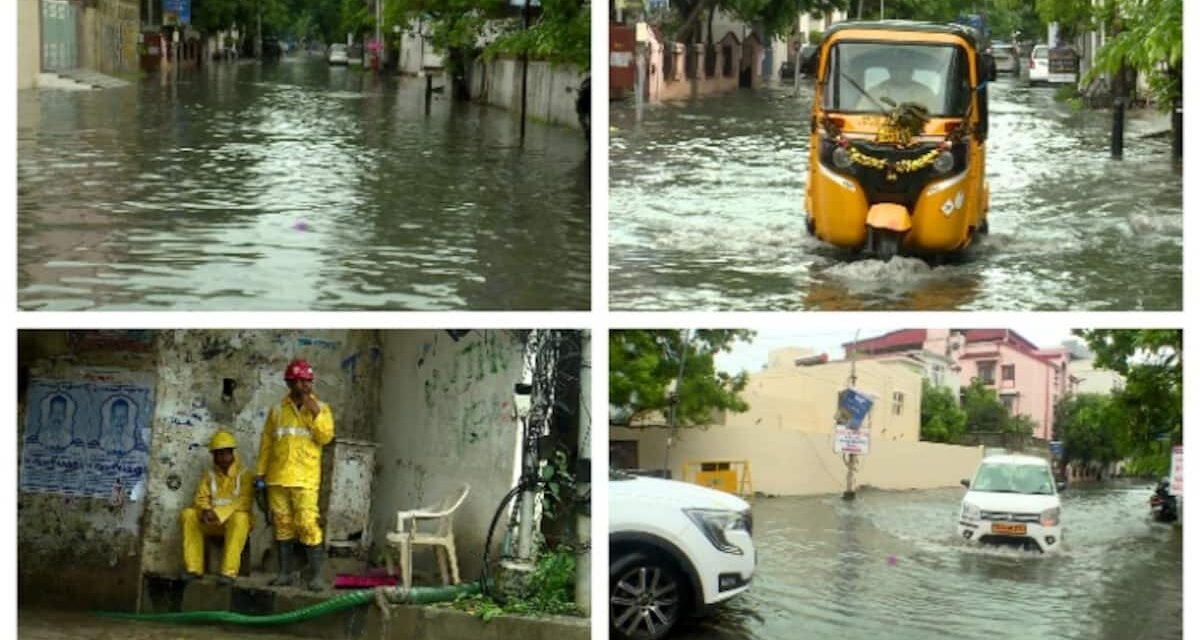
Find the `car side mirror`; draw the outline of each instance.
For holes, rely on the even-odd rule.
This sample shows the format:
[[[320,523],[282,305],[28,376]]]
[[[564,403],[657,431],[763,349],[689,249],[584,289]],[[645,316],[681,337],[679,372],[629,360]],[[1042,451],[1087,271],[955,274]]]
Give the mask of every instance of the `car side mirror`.
[[[966,479],[961,479],[961,484],[965,487],[969,488],[970,486],[970,480]]]

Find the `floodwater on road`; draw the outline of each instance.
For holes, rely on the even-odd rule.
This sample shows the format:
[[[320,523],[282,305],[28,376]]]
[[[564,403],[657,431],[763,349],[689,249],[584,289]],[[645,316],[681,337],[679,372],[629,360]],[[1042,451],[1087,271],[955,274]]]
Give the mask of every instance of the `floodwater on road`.
[[[296,640],[297,636],[278,633],[254,628],[206,625],[177,625],[137,621],[106,619],[83,612],[33,609],[19,609],[17,627],[19,640],[212,640],[216,638],[245,638],[249,640]]]
[[[978,638],[1048,640],[1177,640],[1182,638],[1183,586],[1182,529],[1149,521],[1149,484],[1123,483],[1087,488],[1069,488],[1063,495],[1063,550],[1049,556],[1013,549],[971,547],[957,537],[955,530],[963,489],[901,492],[863,491],[855,502],[843,502],[840,496],[762,499],[754,503],[755,540],[760,557],[751,590],[717,607],[711,617],[692,622],[678,635],[681,640],[785,640],[793,638],[836,638],[850,640],[910,640]]]
[[[214,63],[174,80],[154,73],[128,87],[90,92],[23,90],[18,97],[18,295],[20,308],[36,310],[130,309],[297,310],[587,309],[590,305],[590,191],[587,146],[580,130],[530,122],[523,147],[519,138],[519,118],[509,110],[451,102],[446,94],[435,94],[427,115],[423,80],[379,78],[355,68],[328,67],[321,57],[303,55],[276,63]]]
[[[687,103],[670,103],[647,108],[640,125],[629,106],[613,106],[610,152],[610,303],[613,309],[664,310],[888,309],[973,310],[1178,310],[1182,308],[1182,173],[1170,157],[1169,138],[1145,135],[1159,121],[1133,118],[1128,125],[1124,161],[1110,160],[1110,113],[1076,109],[1054,101],[1054,88],[1030,88],[1008,78],[990,85],[990,129],[987,152],[987,176],[991,189],[990,234],[968,251],[965,260],[938,267],[908,256],[880,262],[825,245],[805,232],[804,195],[812,86],[744,90]]]

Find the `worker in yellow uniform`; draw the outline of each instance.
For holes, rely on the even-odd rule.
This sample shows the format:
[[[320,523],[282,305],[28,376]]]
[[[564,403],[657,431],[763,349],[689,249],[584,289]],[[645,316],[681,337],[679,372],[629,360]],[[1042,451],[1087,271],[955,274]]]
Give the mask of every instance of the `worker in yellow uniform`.
[[[232,585],[239,572],[242,551],[252,526],[253,474],[241,467],[236,452],[237,443],[233,434],[220,429],[212,438],[209,445],[214,465],[201,477],[196,490],[192,507],[182,510],[181,519],[185,571],[183,577],[186,582],[200,577],[203,570],[204,536],[224,536],[224,545],[221,575],[217,581],[223,585]]]
[[[284,377],[289,393],[269,411],[263,430],[258,456],[255,483],[266,485],[268,504],[272,516],[279,561],[279,573],[271,585],[289,585],[293,582],[291,564],[294,540],[298,540],[305,547],[311,576],[307,585],[310,590],[319,591],[327,587],[321,576],[321,566],[324,558],[318,508],[322,447],[330,442],[334,435],[334,422],[330,406],[319,401],[313,393],[314,372],[306,360],[294,360],[286,366]]]

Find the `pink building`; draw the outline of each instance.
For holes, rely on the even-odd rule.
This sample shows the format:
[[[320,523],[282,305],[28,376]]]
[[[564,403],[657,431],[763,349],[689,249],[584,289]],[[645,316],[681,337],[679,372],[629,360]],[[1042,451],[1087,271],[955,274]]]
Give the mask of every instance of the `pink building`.
[[[1058,400],[1073,389],[1071,376],[1067,373],[1071,355],[1067,349],[1061,347],[1041,349],[1018,333],[1005,329],[911,329],[890,332],[881,336],[843,345],[848,357],[852,352],[861,357],[888,359],[919,353],[942,355],[952,363],[951,370],[961,378],[964,385],[977,378],[996,390],[1001,400],[1012,415],[1027,414],[1036,424],[1033,437],[1042,440],[1050,440],[1052,436],[1054,407]]]

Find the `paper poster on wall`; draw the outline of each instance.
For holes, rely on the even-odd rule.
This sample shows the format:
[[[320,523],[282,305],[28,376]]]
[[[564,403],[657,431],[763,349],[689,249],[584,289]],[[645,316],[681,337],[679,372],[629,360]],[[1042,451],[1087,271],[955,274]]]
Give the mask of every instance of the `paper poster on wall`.
[[[138,486],[145,482],[154,398],[152,386],[77,381],[32,380],[28,392],[19,488],[23,491],[110,499],[119,494],[132,499]]]

